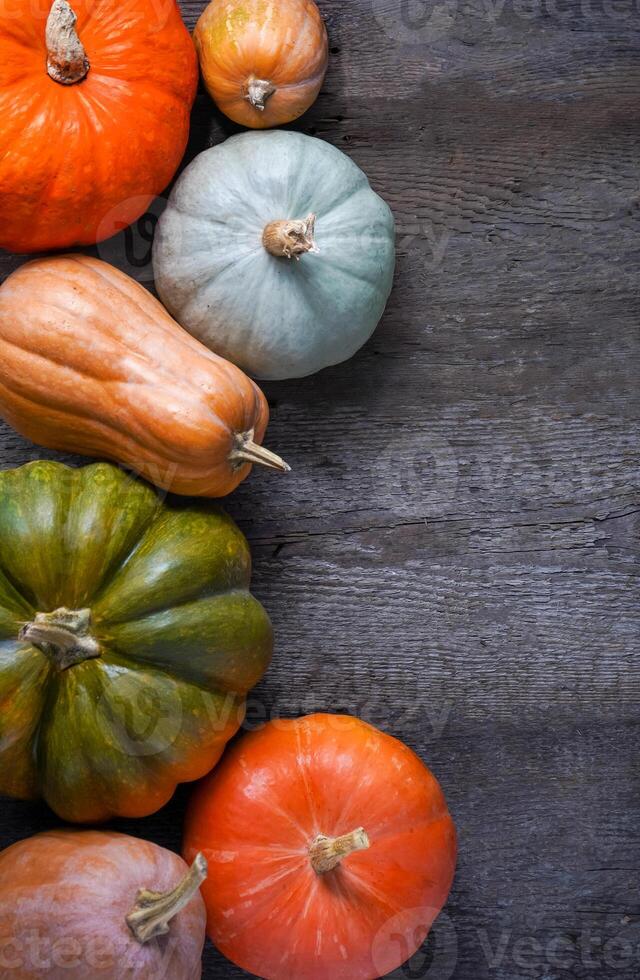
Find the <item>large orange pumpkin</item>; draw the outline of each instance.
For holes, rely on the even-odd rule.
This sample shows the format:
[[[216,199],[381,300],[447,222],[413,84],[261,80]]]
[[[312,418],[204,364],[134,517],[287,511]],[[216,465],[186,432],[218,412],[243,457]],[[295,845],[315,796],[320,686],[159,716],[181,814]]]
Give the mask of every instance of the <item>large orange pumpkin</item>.
[[[171,180],[185,150],[197,80],[197,57],[174,0],[53,0],[0,0],[0,247],[17,252],[31,252],[91,243],[110,236],[136,219]]]
[[[128,466],[158,486],[179,494],[218,497],[229,493],[249,474],[252,462],[287,472],[288,465],[261,445],[269,417],[268,403],[259,388],[235,366],[214,354],[184,331],[149,292],[116,268],[86,255],[68,255],[31,261],[20,267],[0,286],[0,414],[28,439],[50,448],[108,458]]]
[[[314,0],[212,0],[199,19],[194,34],[204,80],[209,92],[221,111],[237,123],[254,128],[266,128],[288,123],[303,114],[316,99],[324,78],[328,61],[328,39],[323,21]]]
[[[209,862],[209,877],[202,890],[207,908],[209,935],[224,954],[241,967],[268,980],[372,980],[395,969],[418,950],[448,895],[454,872],[456,849],[454,827],[438,782],[414,753],[399,741],[352,717],[320,714],[298,719],[274,721],[238,742],[196,792],[186,821],[185,856],[193,858],[201,850]]]

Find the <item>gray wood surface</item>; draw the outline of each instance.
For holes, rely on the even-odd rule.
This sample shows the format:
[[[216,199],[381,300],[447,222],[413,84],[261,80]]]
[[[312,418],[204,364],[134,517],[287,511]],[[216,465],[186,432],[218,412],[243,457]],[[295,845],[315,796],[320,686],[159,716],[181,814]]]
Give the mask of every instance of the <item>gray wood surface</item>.
[[[327,139],[352,156],[395,210],[398,227],[398,269],[388,312],[370,344],[349,363],[303,381],[267,385],[273,416],[268,443],[294,466],[287,479],[257,473],[226,503],[253,543],[256,591],[271,613],[278,637],[274,665],[251,701],[249,726],[266,716],[324,709],[357,713],[407,741],[430,765],[443,785],[460,833],[460,863],[451,900],[426,948],[395,976],[435,980],[640,977],[640,800],[638,718],[640,695],[638,557],[640,515],[638,158],[640,63],[640,9],[629,0],[321,0],[333,54],[323,93],[296,128]],[[151,287],[148,221],[97,250]],[[1,845],[58,822],[43,806],[3,801],[0,816]],[[186,789],[153,818],[118,826],[178,849]],[[199,94],[188,158],[236,130]],[[27,444],[5,426],[0,429],[3,467],[51,454]],[[205,978],[246,977],[207,947]],[[186,1],[182,6],[190,28],[205,4]],[[4,255],[0,260],[3,277],[22,260]]]

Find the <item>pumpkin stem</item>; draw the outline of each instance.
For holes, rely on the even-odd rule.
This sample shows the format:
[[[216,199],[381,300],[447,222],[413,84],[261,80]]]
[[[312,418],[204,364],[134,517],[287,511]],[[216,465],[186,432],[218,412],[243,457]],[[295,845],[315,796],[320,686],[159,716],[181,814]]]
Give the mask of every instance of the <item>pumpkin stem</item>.
[[[33,621],[25,624],[20,631],[19,638],[36,646],[49,658],[61,672],[88,659],[100,657],[101,653],[100,646],[90,632],[91,616],[89,609],[72,610],[62,607],[50,613],[37,613]]]
[[[279,220],[273,221],[266,225],[263,232],[262,242],[267,251],[273,256],[299,259],[301,255],[308,253],[317,254],[319,250],[314,239],[316,215],[311,213],[305,219],[293,220]]]
[[[289,472],[291,468],[281,457],[253,441],[254,430],[236,434],[234,444],[228,458],[239,467],[247,462],[260,465],[283,472]]]
[[[76,29],[77,16],[67,0],[53,0],[47,20],[45,37],[48,56],[47,61],[47,73],[55,81],[64,85],[71,85],[81,81],[87,75],[90,65]]]
[[[267,100],[277,91],[274,85],[267,80],[256,78],[254,75],[250,76],[245,85],[245,99],[255,108],[259,111],[264,111]]]
[[[163,893],[153,892],[144,888],[139,890],[136,899],[136,904],[126,917],[126,922],[137,941],[143,944],[169,932],[169,924],[172,918],[188,905],[207,877],[207,861],[202,853],[198,852],[188,873],[174,889]]]
[[[370,845],[368,836],[362,827],[348,834],[334,838],[323,835],[318,835],[309,847],[309,854],[312,867],[317,874],[324,874],[334,869],[341,863],[342,859],[357,851],[369,849]]]

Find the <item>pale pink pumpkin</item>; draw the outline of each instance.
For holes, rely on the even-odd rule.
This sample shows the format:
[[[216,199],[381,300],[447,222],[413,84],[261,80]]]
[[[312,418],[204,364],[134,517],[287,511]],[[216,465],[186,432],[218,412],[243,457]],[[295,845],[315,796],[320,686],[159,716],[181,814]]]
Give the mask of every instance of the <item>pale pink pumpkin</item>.
[[[114,832],[61,830],[43,833],[14,844],[0,854],[0,975],[16,980],[163,980],[198,980],[201,976],[201,958],[204,941],[206,914],[199,887],[206,875],[206,861],[199,855],[190,869],[178,855],[150,842]]]

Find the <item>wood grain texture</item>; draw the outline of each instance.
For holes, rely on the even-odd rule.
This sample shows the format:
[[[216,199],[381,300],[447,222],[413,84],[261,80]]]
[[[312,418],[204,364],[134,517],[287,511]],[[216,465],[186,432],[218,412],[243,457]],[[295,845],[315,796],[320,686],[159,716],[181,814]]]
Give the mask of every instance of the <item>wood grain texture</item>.
[[[629,0],[321,0],[332,50],[329,74],[318,102],[295,128],[329,140],[354,158],[395,211],[398,227],[397,279],[385,319],[367,347],[351,362],[303,381],[267,385],[273,416],[268,443],[294,466],[287,479],[256,473],[227,503],[253,544],[256,592],[272,614],[278,640],[274,665],[250,702],[247,728],[268,717],[324,709],[357,713],[410,743],[440,778],[460,831],[460,864],[450,904],[425,949],[394,976],[434,980],[629,979],[640,976],[639,709],[640,352],[638,283],[640,12]],[[96,251],[152,288],[148,251],[154,215]],[[0,818],[2,845],[57,822],[41,806],[4,801]],[[186,788],[159,815],[120,828],[178,849]],[[237,131],[199,94],[187,158]],[[1,433],[3,467],[47,455],[3,427]],[[204,976],[218,980],[246,977],[207,946]],[[204,3],[184,2],[185,19],[192,28]],[[0,264],[4,276],[23,259],[4,255]]]

